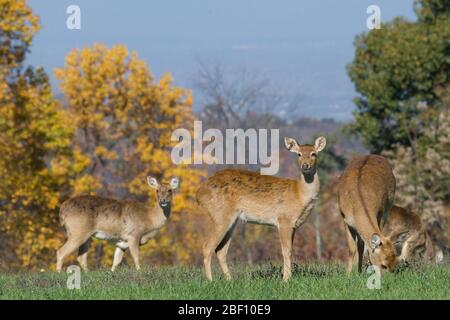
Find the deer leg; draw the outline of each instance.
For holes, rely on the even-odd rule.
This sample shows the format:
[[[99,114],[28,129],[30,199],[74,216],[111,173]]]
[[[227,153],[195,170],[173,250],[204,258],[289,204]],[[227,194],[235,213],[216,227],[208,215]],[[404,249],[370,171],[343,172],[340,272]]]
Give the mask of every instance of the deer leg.
[[[219,263],[220,266],[227,280],[231,280],[231,276],[227,263],[226,258],[229,246],[231,242],[231,240],[232,234],[236,224],[236,220],[227,232],[226,232],[225,236],[222,240],[218,247],[216,248],[216,252]]]
[[[357,238],[357,242],[358,260],[358,272],[361,273],[362,271],[362,267],[364,254],[364,250],[365,246],[364,242],[360,236],[358,234]]]
[[[137,270],[140,270],[139,257],[139,249],[140,239],[136,238],[133,238],[128,240],[129,245],[130,253],[133,259],[135,266]]]
[[[115,251],[112,268],[111,269],[112,272],[114,272],[118,265],[122,262],[124,254],[128,247],[122,246],[117,246]]]
[[[409,260],[410,255],[409,242],[407,241],[405,241],[402,248],[400,257],[399,258],[400,261],[404,262],[408,260]]]
[[[89,245],[89,239],[88,239],[79,247],[78,251],[78,255],[77,259],[80,265],[84,271],[88,271],[87,258],[88,251]]]
[[[211,262],[213,252],[218,248],[225,236],[227,232],[233,225],[236,220],[234,217],[234,221],[230,221],[225,223],[215,224],[214,231],[206,242],[203,249],[204,263],[205,273],[208,280],[212,281]],[[224,213],[223,216],[227,216]]]
[[[412,262],[419,257],[423,259],[427,250],[427,237],[426,233],[416,233],[407,238],[403,243],[399,260],[400,261],[408,263]]]
[[[357,248],[356,243],[356,233],[354,230],[353,231],[349,225],[345,224],[347,239],[349,250],[349,256],[347,266],[347,272],[350,273],[352,272],[354,264],[356,263]]]
[[[286,281],[290,278],[292,273],[291,270],[292,264],[291,266],[292,248],[293,237],[294,231],[294,226],[288,221],[283,220],[279,220],[279,227],[278,227],[281,245],[282,249],[283,261],[283,280]]]
[[[90,233],[89,235],[83,234],[85,235],[74,235],[69,238],[66,242],[57,252],[57,258],[56,271],[61,272],[63,264],[64,259],[69,255],[72,253],[88,240],[90,236]]]

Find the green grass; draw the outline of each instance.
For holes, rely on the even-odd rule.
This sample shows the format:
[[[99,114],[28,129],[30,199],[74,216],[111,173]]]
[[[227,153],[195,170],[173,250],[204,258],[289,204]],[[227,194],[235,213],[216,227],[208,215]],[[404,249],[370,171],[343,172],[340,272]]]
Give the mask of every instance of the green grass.
[[[371,290],[365,287],[369,274],[346,274],[342,265],[334,264],[315,264],[295,266],[292,279],[287,283],[281,281],[281,266],[267,265],[250,267],[239,265],[232,266],[233,280],[228,282],[220,276],[219,270],[214,269],[215,280],[211,283],[207,282],[200,268],[188,267],[147,268],[138,272],[131,268],[122,267],[113,274],[105,269],[81,274],[81,290],[68,290],[66,284],[68,275],[64,273],[22,273],[0,274],[0,299],[450,299],[450,265],[430,266],[419,266],[404,268],[396,273],[382,275],[381,290]]]

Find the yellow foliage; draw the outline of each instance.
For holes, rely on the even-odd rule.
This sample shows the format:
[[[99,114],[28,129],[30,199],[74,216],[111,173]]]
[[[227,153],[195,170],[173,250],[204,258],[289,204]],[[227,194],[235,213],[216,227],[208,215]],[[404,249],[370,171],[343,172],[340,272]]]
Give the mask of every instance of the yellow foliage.
[[[80,165],[73,162],[71,144],[74,128],[64,124],[63,115],[64,111],[53,97],[46,77],[42,70],[38,70],[20,75],[11,85],[5,78],[0,80],[3,84],[1,92],[0,127],[0,170],[2,178],[0,186],[0,211],[5,213],[0,219],[0,231],[8,251],[15,254],[9,267],[19,265],[30,267],[45,264],[54,259],[54,252],[57,243],[59,227],[57,216],[58,205],[64,197],[67,197],[70,187],[69,180],[76,180],[76,173],[72,168]]]
[[[168,227],[164,228],[156,240],[151,241],[143,250],[157,254],[161,263],[175,261],[186,264],[198,251],[188,218],[180,219],[189,211],[190,203],[200,179],[205,173],[186,166],[180,167],[172,165],[170,154],[172,144],[170,138],[173,130],[180,127],[190,128],[193,120],[192,109],[192,95],[190,91],[174,86],[172,76],[166,73],[156,82],[147,64],[134,52],[130,53],[125,46],[119,45],[109,48],[97,43],[90,47],[72,50],[67,56],[64,67],[55,71],[55,75],[60,81],[60,89],[65,95],[72,119],[76,119],[77,132],[76,147],[90,159],[87,172],[91,174],[80,179],[73,185],[75,194],[79,194],[84,184],[91,186],[86,192],[114,196],[144,198],[155,201],[154,191],[149,188],[146,182],[146,176],[151,175],[161,180],[169,180],[174,174],[182,178],[181,191],[174,199],[173,214]],[[103,262],[110,264],[114,247],[109,245],[104,251]],[[179,229],[175,237],[170,233],[175,228]]]
[[[4,262],[8,262],[7,268],[22,266],[33,268],[39,265],[47,266],[55,257],[55,250],[59,244],[58,204],[70,194],[70,182],[76,181],[77,174],[85,170],[84,164],[77,164],[71,147],[74,131],[65,111],[54,97],[46,74],[42,69],[23,68],[22,63],[33,36],[39,28],[38,19],[24,1],[0,0],[0,143],[0,172],[1,176],[0,191],[0,233],[3,250],[9,254],[0,259],[0,264],[5,267]]]
[[[1,32],[0,53],[0,66],[9,68],[10,69],[19,67],[24,60],[26,51],[31,42],[34,35],[40,28],[39,20],[37,16],[33,14],[31,8],[27,5],[25,0],[0,0],[0,28]]]
[[[99,44],[71,51],[66,58],[64,67],[54,71],[68,105],[65,109],[53,96],[47,75],[42,69],[24,69],[23,60],[34,35],[40,28],[38,19],[23,0],[0,0],[0,195],[0,239],[4,252],[11,253],[0,259],[0,267],[16,268],[47,269],[54,263],[56,250],[64,239],[58,216],[59,204],[72,196],[82,194],[101,194],[120,197],[135,197],[142,200],[155,201],[155,194],[146,183],[146,176],[151,175],[161,180],[168,180],[175,175],[181,177],[181,191],[175,196],[171,220],[161,233],[144,248],[146,258],[152,261],[156,258],[160,263],[190,263],[199,253],[198,227],[192,215],[196,214],[191,201],[200,180],[206,173],[187,166],[174,166],[171,161],[171,132],[180,126],[192,130],[192,93],[188,90],[174,86],[172,77],[169,73],[156,80],[145,62],[139,58],[136,52],[129,52],[125,46],[119,45],[109,48]],[[113,246],[108,246],[102,257],[103,263],[111,263]],[[102,246],[104,242],[93,241],[93,245]]]

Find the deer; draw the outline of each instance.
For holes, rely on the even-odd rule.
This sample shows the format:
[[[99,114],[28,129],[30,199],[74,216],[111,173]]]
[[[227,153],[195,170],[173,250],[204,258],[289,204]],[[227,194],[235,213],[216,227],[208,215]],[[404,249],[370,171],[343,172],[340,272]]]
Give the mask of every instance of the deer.
[[[116,247],[111,271],[115,270],[122,260],[125,252],[129,249],[137,271],[140,270],[139,255],[139,247],[145,244],[158,233],[168,220],[171,214],[171,208],[173,195],[179,188],[179,177],[173,177],[169,183],[159,184],[156,178],[148,176],[147,181],[150,188],[156,190],[156,203],[147,204],[131,199],[120,200],[106,197],[87,195],[76,196],[66,201],[61,205],[59,214],[61,226],[65,229],[67,236],[67,241],[57,252],[57,261],[56,268],[59,273],[62,268],[64,259],[78,249],[77,260],[84,271],[88,271],[87,257],[89,242],[92,237],[103,240],[109,240],[115,243]]]
[[[396,254],[400,261],[408,263],[416,261],[434,262],[436,257],[434,248],[431,240],[419,215],[407,209],[394,205],[391,209],[387,220],[382,229],[383,234],[393,242],[396,250]]]
[[[212,223],[212,227],[203,247],[204,268],[207,279],[212,282],[211,262],[212,254],[216,253],[221,269],[227,280],[231,280],[231,274],[228,267],[226,259],[233,231],[238,220],[242,222],[274,226],[278,229],[283,259],[283,280],[287,281],[291,276],[291,264],[292,246],[295,230],[305,222],[310,214],[318,196],[320,185],[317,169],[317,155],[327,146],[325,137],[316,138],[314,145],[308,144],[301,145],[293,138],[285,137],[285,145],[287,149],[297,155],[300,174],[297,180],[267,175],[262,175],[256,172],[237,169],[227,169],[217,172],[206,180],[198,189],[196,195],[197,204],[201,211],[206,212]]]
[[[369,261],[383,271],[393,272],[398,262],[392,241],[382,233],[382,229],[387,219],[395,198],[396,181],[388,160],[381,155],[370,155],[359,155],[352,158],[343,172],[338,183],[338,202],[341,215],[344,221],[349,249],[349,255],[347,271],[352,272],[354,264],[358,264],[358,272],[362,272],[363,252],[368,251]]]

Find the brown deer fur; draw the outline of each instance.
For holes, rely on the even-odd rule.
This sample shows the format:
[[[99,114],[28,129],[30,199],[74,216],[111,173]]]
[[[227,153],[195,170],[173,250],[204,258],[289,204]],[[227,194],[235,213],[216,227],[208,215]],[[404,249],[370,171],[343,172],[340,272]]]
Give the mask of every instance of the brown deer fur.
[[[396,248],[396,253],[400,260],[408,262],[418,261],[435,262],[435,251],[432,243],[419,216],[415,213],[399,206],[393,206],[386,222],[382,230],[384,236],[390,238]]]
[[[380,268],[393,272],[397,263],[394,246],[390,240],[382,234],[381,230],[394,201],[396,182],[390,165],[384,157],[377,155],[367,155],[365,156],[356,156],[349,162],[340,179],[338,189],[338,198],[340,210],[345,223],[350,254],[347,271],[352,272],[353,264],[358,260],[358,271],[362,272],[362,264],[364,249],[368,250],[370,262]]]
[[[208,279],[212,281],[211,264],[212,253],[216,252],[221,268],[227,279],[231,277],[226,261],[226,256],[234,227],[238,219],[251,223],[264,224],[278,227],[281,244],[284,264],[283,273],[283,279],[288,280],[291,275],[291,260],[292,244],[295,230],[305,222],[309,215],[319,191],[320,184],[317,172],[317,154],[324,149],[326,142],[325,137],[319,137],[313,145],[300,145],[293,139],[285,137],[285,145],[288,150],[298,155],[298,164],[301,170],[300,178],[296,180],[264,175],[253,172],[233,169],[220,171],[208,178],[198,190],[197,195],[197,201],[200,208],[208,214],[214,224],[203,249],[205,273]]]
[[[64,202],[60,209],[60,221],[67,234],[67,242],[57,251],[57,271],[61,271],[64,259],[78,248],[78,261],[83,269],[87,271],[87,254],[90,238],[93,236],[97,238],[116,241],[116,247],[112,271],[119,265],[123,257],[124,252],[129,248],[136,267],[139,271],[139,246],[148,242],[167,221],[170,215],[172,198],[174,190],[178,189],[179,183],[178,178],[172,178],[169,184],[159,184],[155,178],[147,177],[148,184],[157,191],[157,203],[149,205],[133,200],[123,200],[87,195],[74,197]]]

